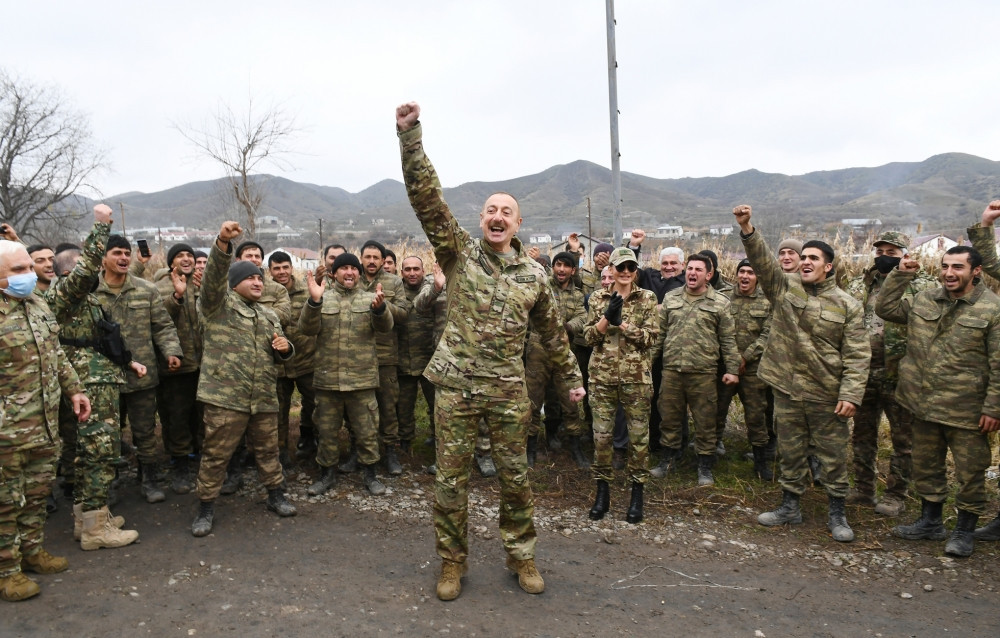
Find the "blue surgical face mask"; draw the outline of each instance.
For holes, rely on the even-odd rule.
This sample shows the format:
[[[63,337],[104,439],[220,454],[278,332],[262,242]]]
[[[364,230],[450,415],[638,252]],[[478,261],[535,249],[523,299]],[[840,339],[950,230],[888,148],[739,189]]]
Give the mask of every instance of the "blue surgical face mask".
[[[8,283],[8,287],[2,290],[3,292],[13,297],[20,298],[27,298],[34,291],[37,281],[37,274],[33,271],[28,273],[12,275],[7,277]]]

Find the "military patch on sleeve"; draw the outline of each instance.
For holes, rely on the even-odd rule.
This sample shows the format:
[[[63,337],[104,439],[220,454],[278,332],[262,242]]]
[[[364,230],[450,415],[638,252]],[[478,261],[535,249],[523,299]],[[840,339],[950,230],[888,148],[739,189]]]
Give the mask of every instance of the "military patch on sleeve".
[[[536,281],[536,275],[517,275],[515,278],[517,283],[531,283]]]

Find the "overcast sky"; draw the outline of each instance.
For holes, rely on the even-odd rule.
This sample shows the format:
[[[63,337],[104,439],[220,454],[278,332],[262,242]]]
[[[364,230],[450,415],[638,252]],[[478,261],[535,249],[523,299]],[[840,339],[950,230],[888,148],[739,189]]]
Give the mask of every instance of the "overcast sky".
[[[276,104],[293,114],[303,129],[290,170],[265,169],[291,179],[359,191],[385,178],[401,179],[393,113],[396,104],[414,99],[422,105],[425,145],[446,186],[519,177],[582,158],[610,167],[605,3],[601,0],[401,1],[396,0],[300,2],[49,2],[5,2],[0,65],[26,80],[59,86],[73,103],[90,116],[94,137],[109,150],[111,170],[96,180],[105,197],[127,191],[150,192],[223,175],[172,128],[172,122],[203,123],[221,102],[243,112],[250,94],[261,107]],[[817,2],[617,0],[616,28],[622,170],[659,178],[726,175],[750,168],[787,174],[924,159],[938,153],[957,151],[999,159],[1000,1]]]

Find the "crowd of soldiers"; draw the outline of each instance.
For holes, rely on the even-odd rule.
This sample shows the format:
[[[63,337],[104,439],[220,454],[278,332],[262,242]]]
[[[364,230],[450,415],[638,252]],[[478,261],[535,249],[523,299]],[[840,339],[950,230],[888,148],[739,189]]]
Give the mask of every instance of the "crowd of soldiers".
[[[0,469],[0,598],[19,601],[37,595],[40,587],[22,572],[58,573],[69,563],[44,551],[43,530],[57,471],[73,509],[74,536],[83,550],[122,547],[139,538],[110,508],[123,454],[120,429],[130,425],[141,496],[149,503],[163,502],[169,491],[199,496],[191,534],[201,537],[213,531],[218,496],[239,490],[244,467],[255,463],[269,509],[281,517],[297,514],[285,494],[285,475],[300,460],[319,467],[306,492],[316,497],[336,486],[338,474],[358,472],[371,495],[386,494],[385,476],[398,476],[417,441],[415,409],[420,392],[426,398],[435,457],[434,537],[442,564],[436,592],[443,601],[459,597],[468,554],[468,485],[472,466],[500,481],[500,535],[509,567],[529,594],[545,591],[534,557],[536,539],[529,473],[541,449],[563,449],[596,481],[592,520],[607,516],[615,471],[624,471],[632,493],[624,518],[634,524],[644,520],[644,484],[676,472],[689,447],[697,460],[697,485],[711,487],[733,396],[741,400],[754,475],[772,482],[776,462],[782,503],[757,519],[765,527],[802,522],[800,497],[810,485],[821,486],[828,496],[828,529],[837,542],[854,540],[844,505],[862,505],[890,518],[902,515],[911,489],[921,500],[920,517],[893,530],[900,538],[945,540],[948,555],[970,556],[975,540],[1000,540],[1000,516],[976,530],[988,506],[984,474],[992,459],[987,434],[1000,428],[1000,301],[981,281],[981,272],[1000,275],[993,229],[1000,201],[992,202],[969,233],[972,243],[944,253],[940,280],[931,279],[908,254],[909,238],[889,231],[874,241],[874,263],[842,289],[836,285],[834,249],[823,241],[784,240],[773,255],[753,223],[749,205],[733,209],[747,257],[738,263],[733,284],[721,278],[717,255],[663,248],[657,268],[642,268],[644,233],[636,229],[624,246],[596,245],[588,269],[576,239],[547,263],[515,237],[522,220],[518,200],[505,192],[489,196],[480,215],[481,238],[474,238],[453,218],[423,144],[418,105],[408,102],[395,113],[408,199],[434,250],[433,266],[410,254],[401,259],[377,241],[367,241],[356,256],[337,243],[326,247],[316,271],[297,273],[285,252],[266,253],[233,222],[225,222],[207,254],[182,243],[168,249],[165,267],[144,278],[148,258],[112,229],[111,208],[94,206],[94,227],[82,245],[24,246],[5,224],[0,242]],[[878,430],[884,412],[894,447],[883,494],[877,494]],[[949,492],[945,459],[949,450],[954,460],[956,523],[950,537],[942,522]],[[299,438],[289,438],[289,415],[296,390],[301,397]]]

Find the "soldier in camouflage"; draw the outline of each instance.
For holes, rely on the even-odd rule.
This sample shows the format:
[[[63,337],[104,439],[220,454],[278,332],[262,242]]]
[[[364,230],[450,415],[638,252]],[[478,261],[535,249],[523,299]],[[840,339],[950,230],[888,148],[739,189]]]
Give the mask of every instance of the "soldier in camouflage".
[[[214,524],[214,502],[220,493],[227,465],[244,435],[256,461],[260,478],[268,493],[266,507],[280,516],[294,516],[297,510],[286,500],[282,488],[284,479],[278,459],[276,366],[294,356],[294,348],[284,335],[277,315],[269,308],[258,303],[264,288],[263,271],[250,261],[237,261],[231,264],[232,241],[243,232],[236,221],[226,221],[212,247],[203,278],[199,309],[205,344],[197,397],[204,405],[205,439],[196,485],[201,507],[190,529],[197,538],[209,534]]]
[[[416,433],[416,423],[414,412],[418,393],[421,389],[428,403],[429,412],[433,410],[433,384],[423,376],[423,371],[432,356],[435,345],[434,334],[435,318],[433,307],[429,311],[421,312],[416,309],[416,299],[421,294],[429,294],[434,285],[433,276],[427,275],[421,259],[415,256],[406,256],[400,264],[405,294],[413,308],[406,323],[396,327],[398,342],[399,358],[398,371],[399,389],[398,416],[401,447],[405,452],[409,452]]]
[[[458,597],[468,551],[468,482],[474,442],[480,419],[486,420],[499,473],[501,490],[500,529],[509,568],[517,572],[520,588],[530,593],[542,593],[545,584],[534,564],[536,535],[532,518],[533,500],[528,480],[525,447],[529,405],[524,384],[523,354],[528,322],[538,332],[560,375],[567,379],[574,400],[583,399],[582,380],[543,270],[527,256],[515,235],[521,221],[518,203],[510,194],[498,193],[488,197],[479,216],[484,237],[477,241],[458,224],[444,200],[438,176],[423,149],[418,104],[410,103],[397,107],[396,116],[404,179],[410,201],[448,281],[448,316],[443,335],[424,374],[438,387],[435,402],[437,436],[434,520],[438,554],[443,558],[436,594],[444,601]]]
[[[903,512],[912,469],[912,414],[898,404],[894,396],[898,375],[898,365],[906,350],[906,323],[884,322],[874,311],[876,300],[887,276],[907,253],[910,239],[899,231],[888,231],[881,234],[873,244],[875,255],[874,264],[847,284],[846,291],[864,305],[864,323],[869,335],[872,357],[864,398],[855,415],[852,436],[855,485],[846,498],[849,504],[871,505],[876,503],[878,432],[883,411],[888,419],[893,449],[884,495],[875,507],[876,513],[895,518]],[[905,294],[911,298],[922,290],[936,286],[935,281],[924,273],[912,279]]]
[[[945,547],[945,553],[962,557],[972,555],[977,518],[985,514],[988,501],[985,485],[985,471],[992,461],[988,433],[1000,430],[1000,298],[979,281],[983,259],[973,247],[955,246],[942,256],[941,286],[910,296],[905,295],[920,266],[917,261],[906,257],[888,277],[876,301],[875,312],[886,321],[907,322],[908,336],[906,352],[899,365],[899,380],[895,391],[898,402],[913,413],[913,487],[922,500],[921,516],[912,524],[896,526],[893,534],[906,539],[943,539],[946,534],[942,519],[943,505],[948,496],[946,456],[951,451],[958,490],[954,499],[958,511],[955,528]]]
[[[6,238],[14,235],[4,223],[0,228],[0,304],[0,466],[3,470],[0,474],[0,600],[17,601],[36,596],[41,591],[37,583],[24,575],[21,570],[55,574],[68,568],[67,559],[49,554],[43,547],[46,501],[54,475],[60,444],[57,427],[60,396],[69,398],[80,421],[87,422],[91,408],[79,379],[58,343],[59,329],[44,300],[32,294],[37,278],[24,245]]]
[[[380,283],[371,294],[364,290],[360,280],[361,264],[353,254],[345,253],[337,257],[331,267],[335,285],[326,290],[322,282],[317,282],[310,272],[305,275],[310,297],[300,316],[298,330],[301,334],[316,338],[317,350],[314,358],[316,403],[315,423],[318,437],[317,463],[321,471],[320,478],[307,489],[310,495],[321,495],[335,484],[336,465],[339,455],[338,441],[346,412],[355,442],[358,459],[363,469],[363,480],[369,492],[374,495],[385,494],[385,487],[375,476],[375,465],[379,462],[378,429],[379,418],[376,391],[379,385],[377,346],[377,334],[392,331],[393,319]]]
[[[751,222],[751,206],[743,205],[734,208],[733,213],[741,229],[741,238],[760,285],[772,306],[772,322],[770,336],[758,369],[758,376],[774,388],[776,425],[783,496],[782,504],[776,510],[758,515],[758,521],[765,526],[802,522],[799,498],[811,481],[807,458],[812,444],[822,469],[822,480],[828,496],[828,527],[835,541],[849,542],[855,537],[846,519],[845,500],[848,488],[847,451],[850,433],[847,419],[854,415],[863,397],[871,351],[863,320],[864,309],[858,301],[837,287],[833,272],[834,250],[823,241],[813,240],[803,244],[799,273],[786,274]]]

